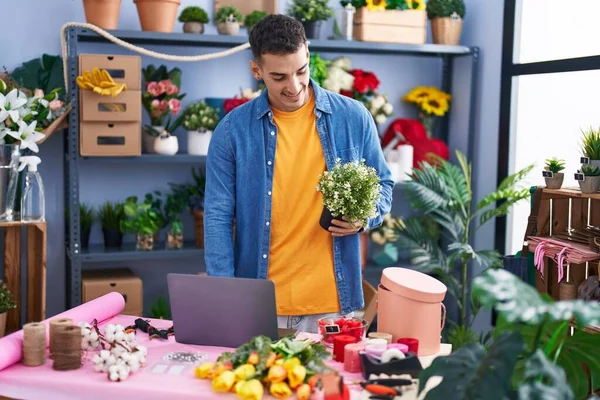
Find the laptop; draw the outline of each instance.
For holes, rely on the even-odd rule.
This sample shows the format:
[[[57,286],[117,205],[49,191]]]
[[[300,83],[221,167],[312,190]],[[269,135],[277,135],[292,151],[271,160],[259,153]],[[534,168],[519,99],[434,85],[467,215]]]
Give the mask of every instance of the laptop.
[[[279,339],[280,333],[278,329],[274,283],[269,280],[169,273],[167,277],[171,311],[176,341],[185,344],[236,348],[258,335],[265,335],[274,341]]]

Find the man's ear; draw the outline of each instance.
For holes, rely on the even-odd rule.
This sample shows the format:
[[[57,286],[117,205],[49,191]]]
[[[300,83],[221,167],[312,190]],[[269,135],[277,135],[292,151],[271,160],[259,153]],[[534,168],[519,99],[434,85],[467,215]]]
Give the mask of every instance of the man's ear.
[[[262,79],[260,71],[260,67],[256,61],[254,60],[250,60],[250,70],[255,79],[260,80]]]

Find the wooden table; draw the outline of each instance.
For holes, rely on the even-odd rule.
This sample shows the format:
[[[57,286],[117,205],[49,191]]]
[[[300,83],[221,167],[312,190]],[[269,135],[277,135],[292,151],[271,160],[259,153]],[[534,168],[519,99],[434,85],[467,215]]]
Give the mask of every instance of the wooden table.
[[[8,311],[7,320],[6,334],[20,330],[24,323],[44,320],[46,313],[46,256],[47,226],[46,222],[34,222],[30,223],[14,222],[0,222],[0,230],[4,230],[4,281],[8,289],[12,293],[17,304],[16,308]],[[21,267],[24,261],[21,257],[21,237],[22,229],[26,229],[26,277],[27,281],[25,299],[22,304],[21,282],[22,284]],[[26,309],[26,320],[21,322],[21,311],[24,305]]]

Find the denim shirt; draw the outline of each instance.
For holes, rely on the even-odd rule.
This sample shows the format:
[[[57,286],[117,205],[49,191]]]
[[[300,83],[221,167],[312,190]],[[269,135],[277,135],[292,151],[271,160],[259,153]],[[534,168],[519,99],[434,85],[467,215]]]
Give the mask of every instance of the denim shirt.
[[[232,110],[220,122],[213,133],[207,157],[204,223],[205,258],[207,275],[264,279],[268,277],[273,178],[276,155],[277,128],[273,121],[266,88],[260,96]],[[333,167],[337,158],[341,158],[342,162],[357,161],[364,158],[367,165],[374,167],[380,176],[381,198],[377,206],[378,216],[369,220],[366,229],[371,229],[381,225],[383,216],[390,211],[394,184],[382,152],[380,141],[373,118],[363,104],[353,99],[322,89],[311,79],[315,97],[316,124],[328,170]],[[364,308],[359,240],[359,233],[346,236],[333,238],[334,268],[341,310],[343,314]],[[318,220],[305,223],[318,224]],[[235,241],[233,228],[235,218]]]

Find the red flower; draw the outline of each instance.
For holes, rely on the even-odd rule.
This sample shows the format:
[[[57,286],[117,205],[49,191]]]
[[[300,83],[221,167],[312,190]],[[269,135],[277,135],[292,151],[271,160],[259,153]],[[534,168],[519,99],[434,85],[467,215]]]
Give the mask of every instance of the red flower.
[[[380,82],[374,73],[370,72],[366,72],[361,69],[356,69],[349,71],[354,77],[354,90],[359,93],[364,94],[370,90],[371,92],[375,92],[379,86]]]
[[[224,108],[226,114],[235,108],[249,101],[251,99],[237,98],[233,98],[229,99],[224,100]]]
[[[352,91],[342,90],[341,89],[340,94],[348,97],[353,98],[353,93]]]

